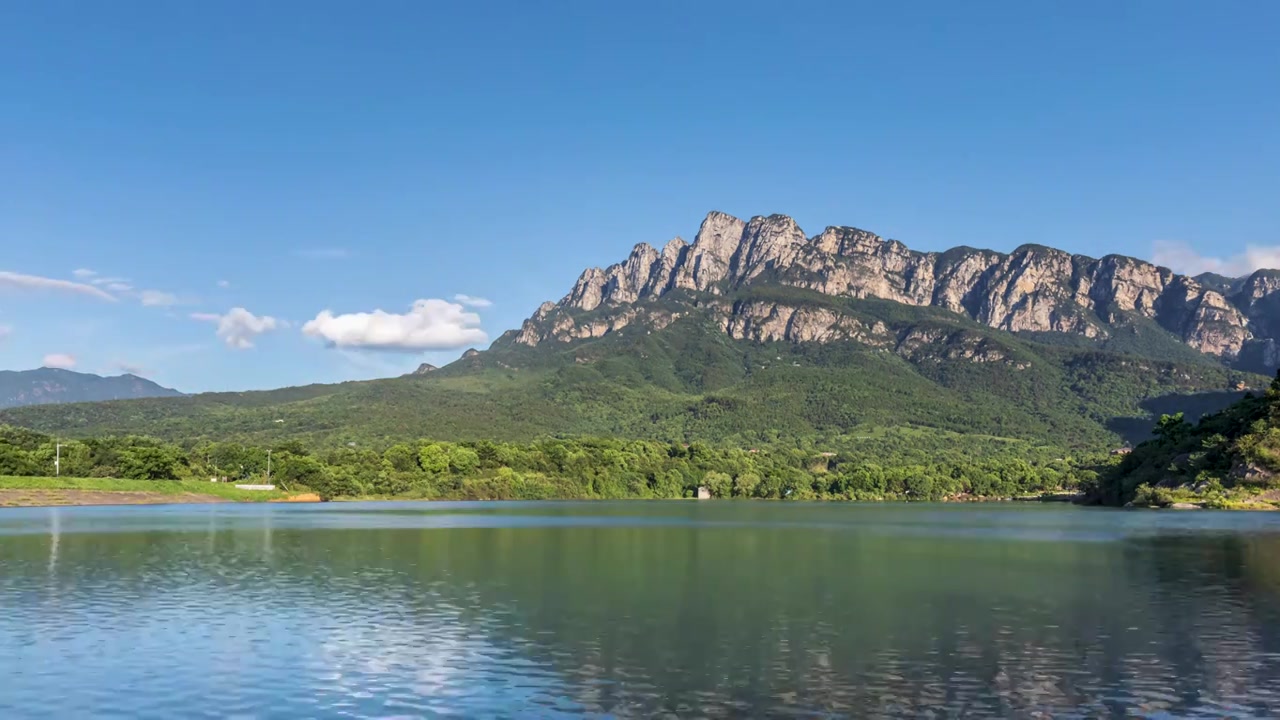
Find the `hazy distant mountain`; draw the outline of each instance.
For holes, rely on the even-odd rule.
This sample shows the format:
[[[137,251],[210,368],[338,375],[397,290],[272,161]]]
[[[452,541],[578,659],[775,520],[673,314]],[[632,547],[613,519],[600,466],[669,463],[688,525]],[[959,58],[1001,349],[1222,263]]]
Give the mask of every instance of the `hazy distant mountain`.
[[[108,377],[53,368],[40,368],[35,370],[17,371],[0,371],[0,408],[62,403],[89,402],[156,397],[176,397],[184,394],[131,374]]]

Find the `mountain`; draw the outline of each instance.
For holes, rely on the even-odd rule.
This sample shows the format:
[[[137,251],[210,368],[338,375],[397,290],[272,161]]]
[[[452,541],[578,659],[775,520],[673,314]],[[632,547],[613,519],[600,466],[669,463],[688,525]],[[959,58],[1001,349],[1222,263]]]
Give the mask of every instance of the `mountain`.
[[[106,377],[62,369],[46,367],[27,371],[0,371],[0,408],[66,403],[72,403],[141,398],[182,396],[181,393],[132,374]]]
[[[776,215],[743,221],[715,211],[704,220],[693,244],[674,239],[661,250],[639,244],[625,261],[605,269],[588,269],[560,302],[543,304],[521,327],[503,334],[485,351],[470,350],[447,367],[390,379],[286,389],[3,411],[0,422],[66,434],[145,433],[177,440],[232,438],[260,441],[299,439],[340,446],[380,445],[411,438],[520,441],[554,435],[599,435],[748,446],[785,443],[853,445],[888,428],[908,428],[919,437],[1024,442],[1063,448],[1109,448],[1147,438],[1158,413],[1184,411],[1190,418],[1220,409],[1268,380],[1252,371],[1275,363],[1275,277],[1265,270],[1246,278],[1188,278],[1131,258],[1111,256],[1097,260],[1032,245],[1007,254],[961,247],[941,253],[919,253],[861,230],[832,227],[809,239],[789,217]]]
[[[516,332],[503,336],[502,342],[532,346],[601,336],[636,323],[655,330],[695,308],[713,319],[729,337],[754,341],[821,342],[843,339],[886,348],[900,342],[879,325],[868,325],[846,314],[814,312],[811,307],[742,297],[739,291],[765,286],[812,291],[831,298],[888,300],[905,306],[941,308],[987,326],[1027,336],[1042,334],[1103,349],[1191,359],[1177,344],[1236,368],[1269,373],[1280,363],[1280,270],[1260,270],[1247,277],[1234,279],[1208,274],[1191,278],[1134,258],[1112,255],[1095,259],[1037,245],[1025,245],[1007,254],[961,246],[941,253],[918,253],[899,243],[853,227],[830,227],[809,238],[791,218],[783,215],[758,216],[746,221],[714,211],[706,216],[692,245],[676,237],[659,250],[642,242],[619,264],[585,271],[567,296],[558,303],[546,303]],[[655,300],[677,298],[676,307],[651,308]]]

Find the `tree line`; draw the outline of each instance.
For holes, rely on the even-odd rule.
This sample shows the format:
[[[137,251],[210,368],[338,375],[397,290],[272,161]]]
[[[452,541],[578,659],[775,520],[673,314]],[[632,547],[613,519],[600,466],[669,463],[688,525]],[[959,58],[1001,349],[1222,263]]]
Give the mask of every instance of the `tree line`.
[[[1006,449],[979,439],[934,440],[939,446],[929,451],[928,436],[914,438],[926,449],[910,448],[911,436],[830,440],[831,450],[820,451],[811,441],[759,448],[612,438],[549,438],[528,443],[419,441],[396,443],[380,448],[349,445],[321,448],[290,440],[266,446],[232,442],[200,442],[186,446],[141,436],[106,437],[64,441],[23,429],[0,426],[0,475],[51,476],[59,456],[62,476],[178,480],[266,481],[270,464],[270,480],[288,490],[311,490],[325,497],[398,497],[456,499],[662,498],[691,497],[703,486],[716,498],[750,498],[860,500],[936,500],[958,496],[999,497],[1082,488],[1096,481],[1096,474],[1081,463],[1017,445]]]

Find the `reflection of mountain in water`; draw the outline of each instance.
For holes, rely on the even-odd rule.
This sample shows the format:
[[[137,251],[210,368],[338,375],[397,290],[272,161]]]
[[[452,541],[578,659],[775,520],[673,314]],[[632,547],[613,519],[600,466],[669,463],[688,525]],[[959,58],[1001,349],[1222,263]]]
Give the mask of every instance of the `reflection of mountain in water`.
[[[721,717],[812,712],[854,716],[915,715],[943,706],[953,716],[1099,716],[1140,707],[1147,713],[1277,716],[1280,699],[1274,692],[1280,636],[1280,573],[1272,569],[1280,544],[1276,534],[1163,533],[1154,514],[959,511],[752,504],[693,511],[689,505],[654,504],[606,518],[616,506],[588,505],[519,510],[521,520],[561,512],[578,526],[423,529],[306,530],[253,520],[230,532],[220,522],[201,532],[62,533],[53,565],[49,536],[4,537],[6,571],[0,579],[0,600],[17,614],[0,620],[0,639],[22,631],[56,638],[69,627],[109,627],[116,638],[152,638],[132,648],[134,662],[167,659],[175,698],[245,686],[245,700],[272,698],[303,714],[316,707],[362,714],[420,714],[450,708],[481,717],[503,707],[540,707],[540,715],[581,712],[647,717],[666,712]],[[352,511],[316,514],[318,524],[400,522],[411,516]],[[254,689],[256,676],[299,685],[282,696],[280,685]],[[188,670],[193,657],[214,659],[214,672]],[[442,525],[477,521],[455,515],[441,517]],[[482,521],[500,525],[504,518],[479,513]],[[702,527],[682,524],[695,511]],[[128,667],[106,677],[129,679]]]

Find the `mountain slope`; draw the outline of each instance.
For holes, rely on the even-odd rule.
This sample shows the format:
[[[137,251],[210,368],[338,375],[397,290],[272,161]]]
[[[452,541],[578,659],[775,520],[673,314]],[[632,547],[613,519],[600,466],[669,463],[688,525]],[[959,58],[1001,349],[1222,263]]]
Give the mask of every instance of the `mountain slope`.
[[[909,427],[958,436],[1011,438],[1058,447],[1108,448],[1149,434],[1153,408],[1213,411],[1267,381],[1242,360],[1270,358],[1268,273],[1244,279],[1186,278],[1127,257],[1094,260],[1031,245],[1008,255],[963,247],[942,253],[916,253],[863,231],[833,227],[809,239],[785,216],[739,220],[713,212],[704,222],[693,245],[673,240],[661,252],[642,244],[621,265],[586,271],[563,301],[545,304],[518,329],[505,333],[485,352],[470,351],[447,367],[384,380],[253,393],[219,393],[182,398],[10,410],[0,413],[0,421],[52,432],[84,435],[135,432],[171,438],[307,439],[326,444],[383,444],[408,438],[523,440],[559,434],[724,442],[747,446],[869,436],[878,428]]]
[[[860,436],[878,427],[913,426],[951,432],[1018,438],[1061,446],[1111,446],[1122,441],[1107,428],[1118,418],[1131,418],[1138,434],[1150,432],[1142,402],[1194,392],[1226,389],[1243,380],[1256,385],[1264,380],[1209,363],[1174,363],[1029,341],[946,312],[876,301],[846,301],[845,312],[858,312],[896,339],[890,347],[877,347],[846,340],[823,343],[754,342],[727,337],[709,317],[687,314],[660,331],[619,332],[597,339],[535,347],[512,345],[473,355],[432,373],[382,380],[249,393],[217,393],[178,398],[13,409],[0,414],[0,421],[70,435],[145,433],[170,438],[310,439],[324,444],[381,443],[408,438],[521,440],[552,435],[610,435],[691,442],[698,440],[752,445],[845,435]]]
[[[181,393],[132,374],[106,377],[56,368],[40,368],[26,371],[0,371],[0,408],[59,403],[71,403],[140,398],[181,396]]]

